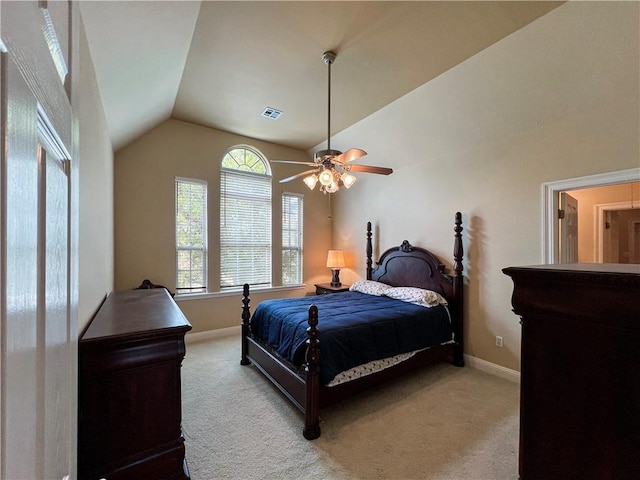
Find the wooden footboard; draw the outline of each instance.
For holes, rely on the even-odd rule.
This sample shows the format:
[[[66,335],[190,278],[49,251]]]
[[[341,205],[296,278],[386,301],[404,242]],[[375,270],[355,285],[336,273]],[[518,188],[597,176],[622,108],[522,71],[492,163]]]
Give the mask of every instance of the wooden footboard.
[[[307,346],[304,369],[305,377],[300,376],[292,365],[275,355],[265,346],[252,336],[249,323],[250,313],[249,284],[245,284],[243,289],[242,326],[242,350],[241,365],[253,364],[297,407],[305,414],[305,421],[303,434],[306,439],[312,440],[320,436],[319,416],[320,402],[320,351],[318,347],[318,308],[314,305],[309,306],[309,316],[306,342]]]

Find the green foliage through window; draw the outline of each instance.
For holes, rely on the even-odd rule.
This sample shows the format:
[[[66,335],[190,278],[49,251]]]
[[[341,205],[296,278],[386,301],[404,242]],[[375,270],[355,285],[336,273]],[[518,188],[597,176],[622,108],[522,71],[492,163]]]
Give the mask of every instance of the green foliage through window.
[[[289,193],[284,193],[282,197],[282,279],[283,285],[299,284],[303,283],[303,196]]]
[[[267,162],[255,151],[245,147],[240,148],[235,148],[231,150],[223,157],[222,164],[222,168],[265,175],[270,175],[270,171]]]
[[[203,181],[180,178],[175,179],[175,202],[176,256],[176,290],[181,293],[206,292],[207,238],[207,184]]]

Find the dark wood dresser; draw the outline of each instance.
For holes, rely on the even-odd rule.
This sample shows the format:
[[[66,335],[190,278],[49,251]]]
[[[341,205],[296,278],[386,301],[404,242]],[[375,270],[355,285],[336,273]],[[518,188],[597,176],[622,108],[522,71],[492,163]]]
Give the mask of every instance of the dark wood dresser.
[[[640,478],[640,265],[602,264],[569,264],[506,268],[502,271],[514,281],[512,301],[513,311],[521,317],[522,331],[519,474],[522,480],[619,479]]]
[[[181,426],[181,365],[185,352],[184,336],[191,326],[167,291],[163,288],[114,292],[109,295],[79,342],[79,373],[78,478],[83,479],[180,479],[189,478]]]

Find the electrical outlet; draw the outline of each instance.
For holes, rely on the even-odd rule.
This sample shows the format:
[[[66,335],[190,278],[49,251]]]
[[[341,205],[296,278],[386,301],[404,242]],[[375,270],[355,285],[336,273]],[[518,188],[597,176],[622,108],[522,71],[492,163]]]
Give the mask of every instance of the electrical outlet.
[[[496,346],[499,347],[503,347],[503,337],[501,336],[496,336]]]

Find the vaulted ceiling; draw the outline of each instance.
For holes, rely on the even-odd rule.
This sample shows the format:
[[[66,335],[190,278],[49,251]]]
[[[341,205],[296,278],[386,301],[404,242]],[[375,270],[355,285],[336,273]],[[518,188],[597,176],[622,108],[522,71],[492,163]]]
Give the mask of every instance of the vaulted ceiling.
[[[564,2],[395,1],[345,2],[226,1],[83,1],[80,8],[114,151],[170,117],[304,150],[327,140],[327,67],[321,58],[324,51],[333,50],[338,56],[331,68],[331,134],[341,131],[547,13]],[[276,121],[260,115],[268,106],[285,112]]]

